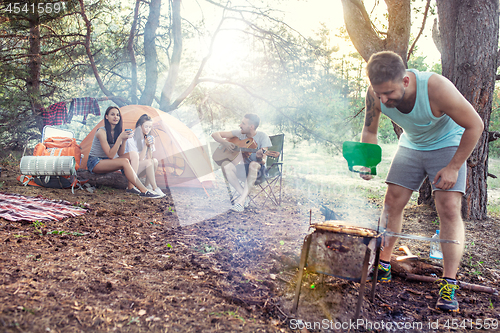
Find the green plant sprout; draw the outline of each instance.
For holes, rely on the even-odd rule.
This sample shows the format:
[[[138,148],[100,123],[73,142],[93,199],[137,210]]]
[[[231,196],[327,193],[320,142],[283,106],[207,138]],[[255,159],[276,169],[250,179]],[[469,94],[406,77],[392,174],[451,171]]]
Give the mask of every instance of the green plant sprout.
[[[35,231],[36,231],[41,234],[42,233],[41,228],[45,227],[45,224],[42,222],[37,220],[33,222],[31,226],[34,227]]]
[[[72,232],[62,231],[54,230],[47,233],[48,234],[58,235],[65,234],[76,236],[84,236],[84,234],[79,232]]]
[[[35,261],[41,261],[40,256],[40,255],[35,256],[31,254],[26,256],[27,260],[29,258],[31,258]]]
[[[34,309],[30,309],[23,306],[22,310],[26,312],[30,313],[34,315],[35,314],[35,310]]]
[[[139,321],[139,317],[132,317],[131,315],[129,322],[128,321],[127,326],[131,325],[133,323],[138,323]]]
[[[480,267],[482,267],[484,262],[483,261],[479,261],[475,264],[472,263],[472,257],[470,254],[469,259],[469,266],[473,268],[472,274],[475,275],[481,275],[483,274],[479,268]]]

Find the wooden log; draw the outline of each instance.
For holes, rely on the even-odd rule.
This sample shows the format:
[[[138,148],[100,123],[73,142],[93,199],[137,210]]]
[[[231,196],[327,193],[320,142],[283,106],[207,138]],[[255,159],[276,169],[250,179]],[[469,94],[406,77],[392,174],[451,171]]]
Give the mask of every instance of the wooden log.
[[[496,295],[498,295],[498,290],[494,288],[479,285],[475,284],[465,283],[467,282],[458,281],[460,287],[464,289],[470,290],[478,292],[483,292],[490,293]],[[418,275],[414,274],[400,274],[400,277],[401,276],[408,280],[412,280],[424,282],[434,282],[439,279],[434,277]]]
[[[77,178],[80,180],[89,180],[88,183],[95,187],[100,187],[104,186],[116,188],[121,189],[127,189],[128,181],[125,176],[120,171],[103,174],[97,174],[91,173],[87,170],[77,170]]]

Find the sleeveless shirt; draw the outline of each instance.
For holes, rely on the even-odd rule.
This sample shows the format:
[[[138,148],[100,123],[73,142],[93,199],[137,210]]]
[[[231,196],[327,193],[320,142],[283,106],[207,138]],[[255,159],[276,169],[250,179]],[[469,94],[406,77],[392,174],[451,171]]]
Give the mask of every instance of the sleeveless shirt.
[[[434,74],[430,72],[420,72],[413,69],[408,69],[416,76],[416,96],[415,105],[411,112],[407,114],[402,113],[396,108],[388,108],[381,102],[381,111],[401,127],[404,131],[400,137],[399,142],[400,146],[412,149],[426,151],[459,145],[464,129],[453,121],[449,116],[445,114],[440,117],[435,117],[432,113],[429,102],[428,87],[428,81],[430,76]]]
[[[93,139],[91,149],[90,148],[89,156],[93,156],[97,157],[106,158],[108,157],[102,148],[100,141],[97,137],[96,134]],[[104,129],[105,132],[105,127],[101,127],[97,130],[102,129]],[[110,148],[112,148],[114,145],[115,144],[110,144]]]

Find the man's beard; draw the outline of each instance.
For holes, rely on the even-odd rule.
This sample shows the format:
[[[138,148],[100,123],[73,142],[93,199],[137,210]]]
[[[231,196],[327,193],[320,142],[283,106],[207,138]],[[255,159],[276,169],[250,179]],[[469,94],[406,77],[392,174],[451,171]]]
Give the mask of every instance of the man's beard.
[[[401,98],[399,99],[391,99],[389,100],[385,103],[383,104],[388,108],[395,108],[401,104],[405,95],[405,90],[403,90],[403,94]]]

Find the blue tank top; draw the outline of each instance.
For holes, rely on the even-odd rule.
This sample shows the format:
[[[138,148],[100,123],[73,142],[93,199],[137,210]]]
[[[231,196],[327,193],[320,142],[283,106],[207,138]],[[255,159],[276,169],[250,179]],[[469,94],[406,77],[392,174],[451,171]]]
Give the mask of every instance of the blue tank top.
[[[404,131],[400,137],[399,142],[400,146],[412,149],[425,151],[432,150],[459,145],[464,129],[453,121],[447,114],[440,117],[435,117],[432,113],[430,106],[428,92],[428,78],[435,73],[428,72],[420,72],[411,68],[409,71],[416,75],[416,98],[415,105],[411,112],[406,115],[395,108],[387,108],[381,102],[381,111],[401,127]]]

